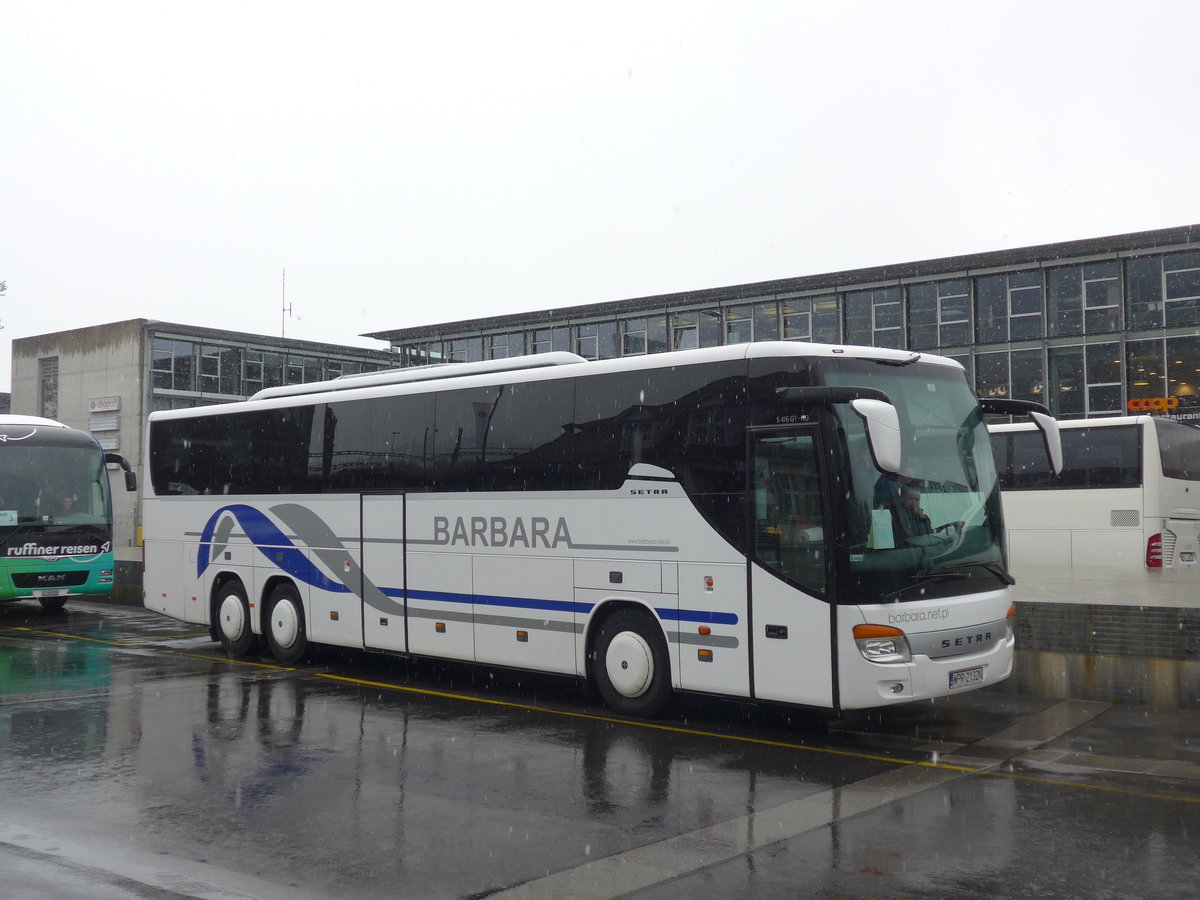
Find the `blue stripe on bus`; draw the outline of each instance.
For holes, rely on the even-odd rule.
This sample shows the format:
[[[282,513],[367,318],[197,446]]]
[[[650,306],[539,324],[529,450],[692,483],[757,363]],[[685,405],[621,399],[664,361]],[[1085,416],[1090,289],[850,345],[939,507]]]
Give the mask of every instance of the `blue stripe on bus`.
[[[678,610],[660,608],[656,608],[656,613],[664,620],[670,621],[693,622],[726,625],[737,625],[739,616],[733,613],[729,613],[682,609]]]
[[[544,600],[419,590],[410,590],[407,597],[414,599],[454,603],[577,613],[585,614],[591,611],[595,604],[564,601]],[[736,625],[740,619],[736,614],[695,610],[679,610],[656,608],[655,612],[665,621],[697,622],[724,625]]]

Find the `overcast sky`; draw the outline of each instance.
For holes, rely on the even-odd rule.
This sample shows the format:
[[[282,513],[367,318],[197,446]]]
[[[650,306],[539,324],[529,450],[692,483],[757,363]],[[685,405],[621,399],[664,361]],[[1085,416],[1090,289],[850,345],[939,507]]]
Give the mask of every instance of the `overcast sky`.
[[[1195,60],[1200,8],[1196,0],[1124,2],[652,2],[269,3],[0,0],[0,276],[9,286],[0,308],[0,391],[9,389],[10,339],[137,317],[277,335],[283,325],[281,275],[286,268],[289,337],[379,347],[360,333],[489,315],[742,283],[1200,222],[1200,78]]]

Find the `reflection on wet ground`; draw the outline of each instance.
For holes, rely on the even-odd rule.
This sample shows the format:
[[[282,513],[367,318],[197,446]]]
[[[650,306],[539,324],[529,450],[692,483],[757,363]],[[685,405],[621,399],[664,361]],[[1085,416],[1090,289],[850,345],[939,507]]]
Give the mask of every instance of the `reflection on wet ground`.
[[[298,670],[226,661],[204,632],[139,610],[80,604],[59,616],[0,606],[0,787],[6,798],[0,848],[87,863],[112,887],[126,881],[175,891],[184,883],[246,896],[554,896],[682,896],[716,888],[722,895],[795,896],[797,891],[826,896],[998,896],[1038,883],[1053,895],[1071,878],[1099,897],[1112,885],[1155,884],[1168,896],[1200,867],[1188,849],[1200,825],[1200,782],[1183,770],[1151,777],[1082,758],[1196,761],[1197,717],[983,692],[940,703],[840,716],[687,697],[654,723],[623,723],[566,679],[340,652],[319,653]],[[1121,846],[1145,848],[1125,875],[1085,862],[1099,851],[1115,870]],[[1158,864],[1173,855],[1177,868],[1168,874]]]

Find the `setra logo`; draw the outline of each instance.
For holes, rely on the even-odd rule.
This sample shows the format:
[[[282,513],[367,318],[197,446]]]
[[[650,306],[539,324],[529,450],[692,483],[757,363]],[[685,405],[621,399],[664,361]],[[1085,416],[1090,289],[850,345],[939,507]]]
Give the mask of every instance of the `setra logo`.
[[[1175,397],[1156,397],[1152,398],[1140,398],[1130,399],[1127,404],[1127,408],[1131,411],[1154,411],[1163,412],[1176,409],[1179,405],[1179,399]]]

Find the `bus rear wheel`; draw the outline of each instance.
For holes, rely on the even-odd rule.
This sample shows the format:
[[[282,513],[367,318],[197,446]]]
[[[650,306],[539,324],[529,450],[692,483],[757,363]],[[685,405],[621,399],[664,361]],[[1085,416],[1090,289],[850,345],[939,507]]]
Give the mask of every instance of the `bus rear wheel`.
[[[53,597],[51,598],[39,598],[39,602],[42,608],[43,612],[51,614],[61,612],[67,601],[67,597]]]
[[[618,714],[648,718],[656,716],[666,706],[672,695],[668,650],[661,631],[651,617],[643,612],[626,609],[613,614],[601,624],[595,640],[592,672],[596,686],[607,705]]]
[[[302,602],[296,589],[291,584],[281,584],[273,589],[268,599],[268,612],[266,632],[268,643],[272,653],[279,662],[285,665],[293,665],[301,661],[306,654],[308,645]]]
[[[250,613],[246,591],[239,580],[231,580],[222,585],[218,592],[215,607],[215,627],[218,639],[229,656],[235,658],[244,657],[251,652],[255,644],[255,637],[251,625]]]

